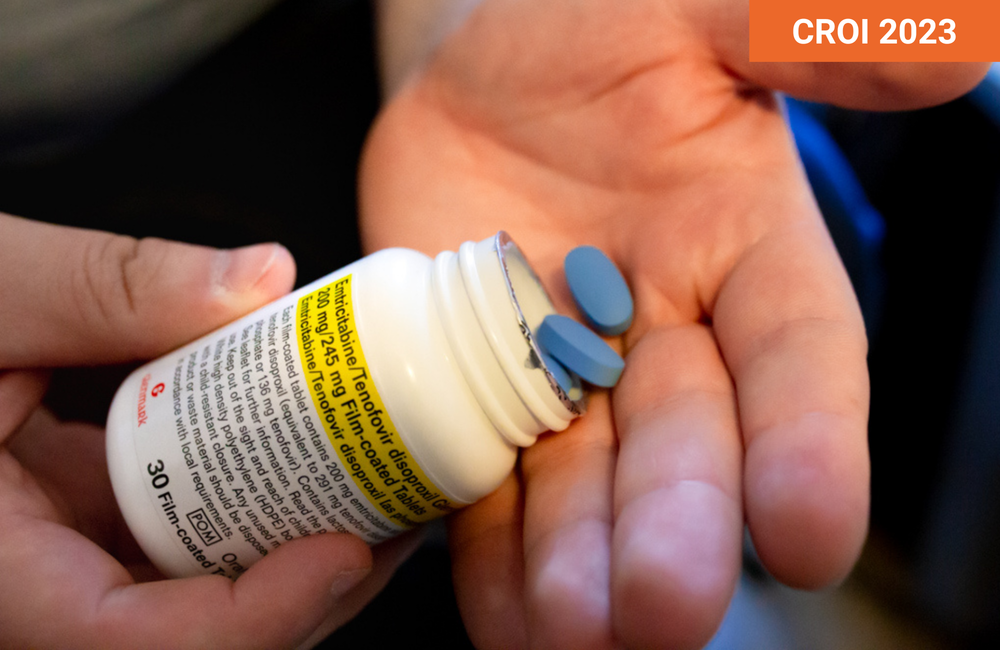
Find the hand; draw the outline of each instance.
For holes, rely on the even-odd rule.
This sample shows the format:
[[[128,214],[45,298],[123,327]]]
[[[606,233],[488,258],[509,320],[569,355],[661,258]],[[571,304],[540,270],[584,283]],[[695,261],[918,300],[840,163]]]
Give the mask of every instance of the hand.
[[[472,641],[483,648],[701,647],[719,625],[738,578],[744,524],[768,570],[789,585],[814,589],[845,578],[865,539],[869,503],[866,338],[857,303],[804,177],[772,86],[814,99],[867,108],[910,107],[952,98],[985,74],[986,65],[752,65],[747,62],[747,3],[696,0],[616,2],[612,0],[546,3],[513,0],[486,2],[441,46],[427,68],[400,91],[378,121],[367,146],[361,181],[362,228],[367,250],[402,244],[432,253],[506,229],[524,250],[564,312],[573,313],[560,264],[574,245],[595,244],[617,260],[637,300],[634,325],[617,344],[626,355],[626,371],[614,391],[593,393],[589,412],[564,432],[545,437],[522,454],[520,470],[494,494],[451,519],[451,539],[458,600]]]
[[[46,385],[45,367],[122,362],[161,354],[288,292],[294,277],[294,263],[286,250],[274,244],[223,251],[157,240],[135,240],[92,231],[58,227],[0,215],[0,521],[0,646],[69,648],[204,647],[291,647],[321,637],[353,616],[382,587],[415,540],[406,539],[378,547],[374,554],[354,536],[330,534],[290,542],[252,567],[235,583],[218,575],[147,583],[160,576],[142,555],[120,517],[108,478],[102,429],[89,425],[60,423],[39,404]]]

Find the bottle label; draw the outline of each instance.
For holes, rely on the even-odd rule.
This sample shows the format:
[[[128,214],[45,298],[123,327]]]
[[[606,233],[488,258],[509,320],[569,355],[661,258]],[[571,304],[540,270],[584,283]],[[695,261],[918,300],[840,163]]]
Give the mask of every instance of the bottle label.
[[[361,345],[358,340],[352,297],[352,275],[348,275],[303,297],[298,302],[297,319],[299,346],[305,378],[313,403],[342,467],[352,478],[358,491],[390,522],[409,527],[446,514],[457,508],[429,479],[413,459],[391,420],[375,385]]]
[[[134,412],[135,454],[146,479],[146,488],[164,526],[192,561],[192,573],[215,573],[234,578],[281,543],[302,536],[331,531],[350,532],[371,543],[383,541],[415,525],[450,512],[460,505],[447,499],[416,464],[386,410],[367,363],[356,324],[352,291],[353,275],[349,274],[306,288],[148,365],[139,383]]]

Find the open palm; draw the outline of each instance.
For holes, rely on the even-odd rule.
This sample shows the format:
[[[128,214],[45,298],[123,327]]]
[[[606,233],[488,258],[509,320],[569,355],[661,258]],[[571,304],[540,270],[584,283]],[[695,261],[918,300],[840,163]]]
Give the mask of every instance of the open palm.
[[[451,524],[456,586],[470,636],[481,647],[511,648],[530,643],[545,648],[698,647],[717,627],[737,581],[744,523],[767,569],[791,586],[818,587],[845,577],[860,551],[867,527],[869,472],[866,439],[868,404],[865,333],[854,295],[808,188],[776,97],[751,80],[858,105],[911,104],[939,99],[970,84],[982,66],[929,88],[944,72],[921,79],[912,67],[753,65],[746,64],[746,9],[727,3],[595,0],[567,3],[487,2],[440,48],[428,66],[386,108],[369,141],[362,172],[362,227],[366,247],[409,246],[432,253],[506,229],[526,253],[562,310],[572,314],[560,261],[577,245],[596,244],[615,260],[630,283],[637,304],[633,327],[617,342],[628,364],[616,389],[594,394],[589,413],[565,432],[546,437],[522,455],[520,470],[489,498],[456,516]]]

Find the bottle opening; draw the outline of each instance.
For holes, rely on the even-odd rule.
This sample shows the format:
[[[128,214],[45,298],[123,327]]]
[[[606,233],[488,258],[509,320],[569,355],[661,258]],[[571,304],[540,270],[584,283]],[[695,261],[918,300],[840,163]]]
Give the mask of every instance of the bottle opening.
[[[500,262],[511,303],[519,321],[521,331],[530,350],[529,366],[543,370],[549,384],[567,410],[576,415],[581,415],[585,407],[585,394],[578,377],[572,376],[573,384],[569,391],[565,391],[545,362],[534,333],[541,324],[545,317],[556,312],[553,304],[537,275],[517,245],[505,231],[499,231],[495,237],[494,244]]]

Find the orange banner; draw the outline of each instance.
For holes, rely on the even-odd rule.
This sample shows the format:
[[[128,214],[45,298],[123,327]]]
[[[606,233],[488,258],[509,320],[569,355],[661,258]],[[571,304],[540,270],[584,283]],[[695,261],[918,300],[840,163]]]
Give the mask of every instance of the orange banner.
[[[1000,60],[1000,3],[995,0],[806,0],[750,0],[750,62],[797,62],[984,61]]]

